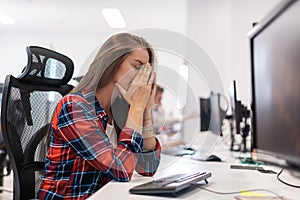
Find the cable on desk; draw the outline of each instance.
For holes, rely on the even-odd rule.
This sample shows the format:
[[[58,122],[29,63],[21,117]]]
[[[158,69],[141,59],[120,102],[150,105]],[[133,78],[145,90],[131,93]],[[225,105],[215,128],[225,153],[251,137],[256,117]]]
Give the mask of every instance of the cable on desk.
[[[13,193],[13,191],[4,187],[0,186],[0,190],[6,192]]]
[[[277,174],[277,179],[284,184],[285,184],[291,187],[300,188],[300,185],[294,185],[282,180],[279,176],[280,176],[284,169],[282,167],[281,171]]]
[[[291,171],[290,170],[290,174],[294,177],[298,179],[300,179],[300,173],[299,172]]]
[[[280,196],[276,193],[270,190],[266,189],[252,189],[239,191],[225,192],[216,191],[208,189],[196,183],[195,184],[191,184],[195,187],[200,188],[209,192],[211,192],[217,194],[223,195],[238,194],[248,192],[261,191],[268,192],[283,200],[285,200],[284,197]]]

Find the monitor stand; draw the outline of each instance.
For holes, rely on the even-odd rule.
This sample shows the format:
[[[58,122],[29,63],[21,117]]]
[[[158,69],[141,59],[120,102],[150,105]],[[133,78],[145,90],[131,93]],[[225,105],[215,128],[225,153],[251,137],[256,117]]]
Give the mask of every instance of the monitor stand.
[[[242,107],[242,114],[244,121],[244,127],[242,129],[242,145],[243,143],[242,149],[241,151],[245,153],[246,152],[251,152],[249,151],[251,150],[247,149],[246,140],[249,135],[250,129],[250,125],[248,123],[248,118],[250,118],[250,110],[248,110],[243,104]]]

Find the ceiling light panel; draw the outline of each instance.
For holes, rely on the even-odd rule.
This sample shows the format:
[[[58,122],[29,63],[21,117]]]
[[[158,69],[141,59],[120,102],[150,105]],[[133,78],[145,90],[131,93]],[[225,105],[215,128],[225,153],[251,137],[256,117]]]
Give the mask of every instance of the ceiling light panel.
[[[109,26],[109,27],[114,28],[125,28],[127,25],[120,11],[120,10],[113,8],[103,8],[101,12]]]
[[[16,23],[16,20],[10,16],[1,11],[0,12],[0,22],[1,24],[12,25]]]

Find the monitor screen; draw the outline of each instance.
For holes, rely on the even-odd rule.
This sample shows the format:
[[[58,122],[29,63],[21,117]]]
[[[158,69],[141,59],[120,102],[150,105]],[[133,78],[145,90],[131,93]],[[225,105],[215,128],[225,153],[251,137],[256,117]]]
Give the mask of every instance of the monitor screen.
[[[210,98],[200,98],[200,131],[208,131],[210,125],[211,113],[211,105]]]
[[[222,131],[223,121],[226,115],[227,107],[229,106],[223,106],[224,102],[222,100],[222,95],[218,93],[214,93],[212,92],[208,98],[200,98],[200,130],[202,131],[206,131],[210,130],[212,133],[217,134],[222,134]]]
[[[251,49],[252,109],[253,113],[252,120],[252,137],[254,146],[252,155],[253,159],[265,161],[277,164],[283,166],[300,168],[300,80],[299,76],[300,72],[300,26],[299,22],[300,16],[300,1],[283,1],[263,20],[249,34]]]

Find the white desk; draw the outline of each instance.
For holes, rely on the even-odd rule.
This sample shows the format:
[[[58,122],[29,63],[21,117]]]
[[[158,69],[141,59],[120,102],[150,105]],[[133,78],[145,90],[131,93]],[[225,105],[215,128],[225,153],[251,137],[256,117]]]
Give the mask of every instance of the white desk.
[[[282,196],[285,196],[291,199],[295,200],[300,198],[300,189],[290,187],[283,184],[276,179],[276,174],[266,174],[253,170],[246,170],[230,169],[230,164],[223,162],[202,162],[180,157],[175,157],[162,154],[162,158],[160,166],[154,177],[143,177],[137,174],[134,174],[132,179],[129,183],[115,182],[110,182],[89,198],[89,200],[109,199],[132,200],[144,200],[151,199],[155,200],[166,199],[170,199],[170,197],[166,197],[145,195],[135,195],[129,193],[129,189],[134,186],[147,182],[157,177],[178,173],[187,172],[206,171],[212,173],[212,177],[208,179],[208,183],[205,187],[211,190],[225,192],[238,191],[252,189],[268,189]],[[220,195],[209,192],[199,188],[195,189],[175,198],[176,199],[189,199],[194,200],[198,199],[205,200],[223,200],[234,199],[234,195]],[[282,174],[282,178],[288,178],[289,182],[295,181],[293,182],[298,185],[300,181],[288,176],[288,173]],[[259,191],[257,193],[273,196],[273,195],[267,192]],[[278,172],[281,169],[272,167],[273,170]]]

